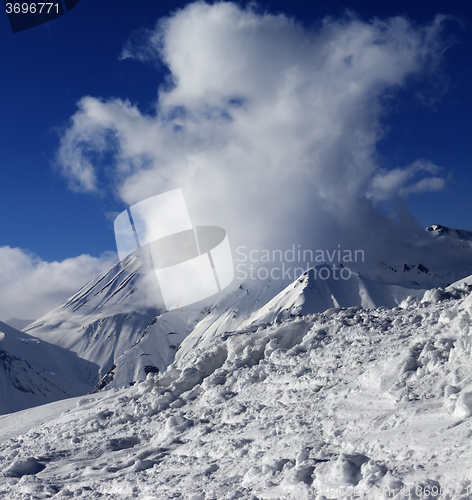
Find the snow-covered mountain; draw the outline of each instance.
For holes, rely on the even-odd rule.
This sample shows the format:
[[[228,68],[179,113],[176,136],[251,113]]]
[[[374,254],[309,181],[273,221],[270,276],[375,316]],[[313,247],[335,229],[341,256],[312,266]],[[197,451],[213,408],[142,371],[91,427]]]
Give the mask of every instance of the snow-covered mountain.
[[[249,329],[257,330],[259,327],[289,318],[298,317],[321,312],[333,308],[357,306],[366,308],[385,307],[395,307],[406,298],[411,295],[422,297],[425,290],[408,289],[398,286],[379,283],[353,273],[349,280],[335,279],[334,274],[330,271],[328,279],[320,279],[322,269],[332,270],[329,266],[322,265],[314,268],[305,273],[270,300],[256,309],[250,310],[237,307],[233,309],[238,311],[238,321],[233,320],[231,328],[224,324],[219,324],[217,329],[210,321],[202,328],[196,328],[183,342],[176,356],[177,360],[182,359],[191,354],[194,349],[201,348],[223,333]],[[246,297],[252,289],[248,288]]]
[[[468,500],[472,495],[472,458],[470,452],[472,408],[472,287],[453,288],[429,290],[421,301],[411,296],[395,308],[333,308],[313,315],[294,317],[209,337],[204,345],[198,345],[160,374],[150,373],[146,380],[126,389],[106,391],[0,417],[0,495],[11,500],[31,498],[129,498],[164,500],[171,498],[200,499],[382,499]]]
[[[340,279],[328,265],[317,266],[289,284],[277,280],[234,282],[230,288],[200,303],[165,313],[154,306],[152,292],[132,260],[123,267],[119,263],[93,280],[62,305],[27,327],[27,335],[0,323],[0,378],[5,381],[4,402],[18,401],[24,406],[6,407],[4,411],[41,403],[42,396],[57,399],[72,394],[70,376],[79,395],[93,388],[98,392],[76,399],[57,402],[0,419],[0,494],[12,499],[58,495],[70,498],[135,498],[167,499],[182,494],[191,499],[248,498],[384,498],[433,498],[431,491],[446,491],[448,500],[466,500],[472,481],[468,442],[472,412],[472,339],[472,277],[443,289],[419,290],[420,282],[401,279],[410,289],[352,272],[350,279]],[[444,278],[423,264],[403,266],[402,273],[422,273],[426,284]],[[451,268],[447,278],[464,277],[467,266]],[[395,267],[385,265],[379,276],[395,274]]]
[[[155,318],[143,332],[139,340],[122,354],[114,363],[111,369],[99,383],[95,390],[124,387],[138,381],[144,381],[148,372],[163,372],[172,362],[175,356],[179,358],[185,356],[198,346],[206,345],[208,339],[243,328],[270,323],[276,320],[323,311],[332,307],[362,306],[370,308],[380,306],[394,307],[409,295],[415,294],[421,297],[425,290],[409,290],[397,286],[381,284],[354,274],[347,280],[336,278],[331,273],[328,279],[322,279],[318,276],[321,269],[332,270],[327,266],[318,266],[303,275],[293,283],[284,288],[282,282],[271,280],[242,283],[224,296],[219,295],[194,307],[184,308],[164,313]]]
[[[88,379],[89,389],[100,390],[104,388],[122,387],[145,379],[149,372],[163,372],[176,356],[181,357],[209,338],[244,327],[257,325],[292,316],[321,312],[332,307],[360,306],[370,308],[381,306],[394,307],[410,293],[421,297],[424,290],[438,284],[445,286],[471,273],[467,267],[453,266],[453,271],[443,274],[426,260],[427,265],[399,263],[388,265],[384,263],[371,270],[368,276],[353,273],[349,280],[341,279],[330,271],[328,280],[314,275],[315,271],[331,266],[319,266],[292,283],[275,280],[236,282],[228,289],[204,301],[166,313],[154,306],[153,291],[145,282],[146,275],[139,273],[139,265],[130,258],[122,266],[118,263],[85,286],[65,303],[25,329],[30,334],[73,351],[80,357],[99,366],[92,384]]]
[[[376,264],[368,263],[356,270],[372,280],[384,283],[394,284],[408,288],[427,289],[447,286],[459,280],[472,274],[472,232],[439,225],[434,225],[426,228],[424,237],[396,248],[394,254],[386,256]]]
[[[425,290],[407,289],[403,287],[380,283],[353,273],[349,280],[336,279],[331,272],[328,280],[315,277],[314,272],[328,266],[319,266],[287,286],[280,280],[251,281],[244,283],[234,282],[229,290],[191,306],[163,313],[152,307],[133,310],[131,299],[141,284],[142,274],[125,272],[119,264],[91,282],[61,306],[27,327],[27,332],[42,339],[73,351],[79,356],[99,366],[97,374],[89,389],[100,390],[104,388],[121,387],[144,380],[148,372],[162,372],[173,360],[176,354],[182,356],[207,338],[245,326],[272,322],[289,316],[321,312],[331,307],[361,306],[370,308],[380,306],[393,307],[410,294],[421,296]]]
[[[156,307],[148,306],[145,295],[139,295],[147,289],[140,287],[146,275],[138,273],[139,268],[134,268],[128,261],[126,271],[119,262],[89,282],[65,302],[41,318],[26,327],[25,332],[76,353],[80,357],[93,363],[98,366],[93,378],[80,379],[92,388],[110,370],[116,358],[138,340],[146,328],[159,312]]]
[[[244,284],[233,283],[228,292],[218,294],[206,300],[194,305],[160,314],[152,320],[136,342],[130,343],[129,348],[118,357],[110,371],[106,374],[94,390],[127,386],[137,381],[145,380],[148,373],[157,373],[162,372],[172,363],[177,352],[181,351],[182,343],[188,335],[198,339],[206,332],[217,334],[232,330],[236,328],[255,311],[270,300],[284,285],[279,282],[270,281],[266,282],[254,282],[249,290]]]
[[[0,414],[8,413],[85,393],[96,374],[98,367],[91,362],[81,359],[74,353],[55,345],[48,343],[17,330],[4,323],[0,322]]]
[[[450,228],[446,226],[438,225],[433,225],[426,228],[428,232],[437,237],[442,237],[446,236],[452,238],[472,242],[472,232],[460,229]]]

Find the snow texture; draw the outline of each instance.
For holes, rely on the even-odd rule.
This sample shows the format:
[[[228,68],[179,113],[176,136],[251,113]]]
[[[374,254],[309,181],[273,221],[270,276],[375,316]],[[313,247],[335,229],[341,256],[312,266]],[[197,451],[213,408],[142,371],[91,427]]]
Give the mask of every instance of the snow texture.
[[[118,263],[92,280],[60,306],[24,329],[29,335],[71,351],[89,363],[89,369],[76,377],[76,381],[88,387],[81,393],[106,388],[121,388],[145,379],[148,373],[162,372],[171,364],[175,356],[183,356],[195,346],[218,334],[238,328],[290,317],[320,312],[332,307],[360,306],[370,308],[381,306],[394,307],[410,293],[421,298],[425,289],[432,288],[438,282],[447,285],[467,275],[463,262],[458,262],[452,266],[453,272],[445,272],[430,263],[431,257],[426,251],[424,263],[381,263],[370,268],[368,277],[354,272],[349,280],[339,279],[340,267],[335,273],[329,265],[320,265],[291,283],[280,280],[250,280],[246,282],[235,280],[227,290],[191,306],[164,313],[156,306],[155,291],[146,281],[146,275],[140,272],[139,264],[130,257],[122,264]],[[441,226],[433,226],[428,230],[446,245],[460,243],[470,247],[466,232]],[[30,404],[9,407],[11,411],[40,403],[33,400]],[[320,278],[323,268],[329,270],[329,280]],[[455,262],[453,257],[458,249],[451,246],[451,263]]]
[[[421,297],[425,290],[415,290],[377,282],[353,273],[349,280],[336,279],[331,272],[329,279],[317,279],[314,273],[330,266],[320,265],[288,285],[280,280],[253,280],[246,283],[235,281],[228,290],[194,305],[163,313],[151,307],[135,308],[144,276],[135,270],[125,270],[118,264],[85,286],[65,303],[26,328],[29,334],[74,352],[81,358],[93,363],[95,370],[78,380],[88,385],[88,391],[123,387],[146,379],[147,373],[161,373],[172,363],[176,354],[181,357],[211,337],[240,327],[272,322],[277,318],[284,318],[319,312],[334,306],[393,307],[411,293]]]
[[[472,498],[472,297],[470,285],[427,291],[421,300],[411,295],[394,308],[333,307],[321,313],[283,318],[279,316],[270,323],[241,325],[233,330],[205,336],[204,343],[196,343],[161,373],[148,373],[146,380],[125,389],[114,389],[0,417],[0,495],[10,500],[52,498],[121,499],[319,499],[431,499],[463,500]]]

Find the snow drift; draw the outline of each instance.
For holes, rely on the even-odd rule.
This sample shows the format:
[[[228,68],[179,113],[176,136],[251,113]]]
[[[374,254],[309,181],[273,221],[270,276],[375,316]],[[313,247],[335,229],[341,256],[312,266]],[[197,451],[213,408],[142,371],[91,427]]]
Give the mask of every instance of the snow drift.
[[[402,498],[463,500],[470,497],[472,486],[470,447],[472,404],[472,288],[466,285],[456,288],[429,290],[421,301],[411,295],[396,308],[332,308],[322,313],[276,320],[272,324],[242,328],[209,338],[204,346],[196,346],[161,374],[149,374],[146,380],[130,388],[108,391],[41,407],[36,415],[28,412],[0,418],[0,473],[3,477],[0,493],[13,500],[34,497],[82,498],[197,499],[339,498],[396,499]]]

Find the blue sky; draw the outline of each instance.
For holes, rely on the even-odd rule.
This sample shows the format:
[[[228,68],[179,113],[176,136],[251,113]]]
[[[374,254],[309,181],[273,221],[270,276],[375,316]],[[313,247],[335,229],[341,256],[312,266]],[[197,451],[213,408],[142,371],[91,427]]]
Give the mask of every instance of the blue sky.
[[[113,229],[113,215],[126,207],[124,201],[107,190],[98,193],[73,192],[56,164],[56,155],[60,146],[60,138],[70,126],[70,119],[77,111],[77,102],[86,95],[105,100],[112,98],[128,100],[144,114],[153,112],[158,88],[168,73],[165,65],[120,58],[124,45],[133,33],[144,28],[153,29],[156,20],[185,6],[188,2],[142,0],[135,2],[120,0],[81,1],[71,12],[48,24],[16,34],[11,34],[6,14],[0,17],[1,59],[2,73],[0,99],[1,120],[0,125],[0,200],[1,218],[0,247],[8,246],[32,252],[46,262],[59,261],[85,254],[98,258],[103,252],[116,250]],[[430,23],[437,13],[449,14],[455,17],[444,24],[443,39],[451,42],[438,69],[428,77],[414,78],[396,91],[382,113],[382,124],[389,132],[377,144],[378,165],[388,170],[411,164],[423,157],[442,168],[441,176],[447,179],[443,191],[412,193],[406,202],[410,210],[423,226],[437,223],[472,230],[470,193],[472,148],[469,119],[472,113],[472,71],[470,60],[472,49],[472,3],[464,1],[402,1],[388,2],[349,0],[343,1],[332,0],[319,2],[274,1],[258,3],[257,12],[282,13],[295,18],[308,30],[317,26],[325,16],[342,17],[349,8],[364,22],[374,17],[407,16],[415,26]],[[98,160],[106,171],[110,153],[105,152]],[[379,203],[377,211],[389,211],[389,203]]]

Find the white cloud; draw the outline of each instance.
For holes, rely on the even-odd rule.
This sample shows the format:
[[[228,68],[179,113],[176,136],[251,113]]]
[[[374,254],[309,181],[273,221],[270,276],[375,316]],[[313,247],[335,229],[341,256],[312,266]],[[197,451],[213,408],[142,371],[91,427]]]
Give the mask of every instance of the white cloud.
[[[430,191],[437,191],[443,189],[445,184],[445,179],[438,177],[426,177],[418,180],[418,175],[430,174],[432,175],[440,172],[442,168],[426,160],[418,160],[408,166],[403,168],[398,168],[388,171],[380,171],[374,175],[371,181],[367,196],[375,201],[383,201],[391,199],[397,196],[406,196],[413,193],[418,193]]]
[[[0,247],[0,320],[6,320],[10,318],[31,319],[37,319],[64,301],[95,276],[116,262],[116,255],[111,253],[105,254],[98,258],[85,255],[67,259],[61,262],[45,262],[35,255],[18,248],[7,247]]]
[[[307,29],[283,15],[258,14],[250,8],[244,9],[232,3],[207,4],[199,1],[158,22],[154,30],[143,32],[129,40],[121,57],[161,61],[171,72],[168,84],[160,88],[154,113],[145,114],[129,101],[83,97],[62,140],[57,160],[74,190],[95,191],[110,186],[126,204],[181,186],[196,224],[213,224],[227,228],[232,246],[239,244],[270,247],[299,243],[317,248],[362,239],[365,245],[378,245],[384,234],[393,237],[397,226],[376,214],[372,205],[375,199],[440,188],[441,178],[432,177],[409,184],[413,167],[386,172],[378,171],[376,144],[383,134],[384,96],[407,83],[407,78],[434,70],[444,49],[440,36],[442,17],[423,27],[414,26],[401,17],[365,22],[352,17],[339,20],[327,19],[317,28]],[[105,153],[114,155],[113,165],[105,169],[91,159]],[[424,166],[415,170],[415,175],[432,173]],[[410,220],[411,230],[420,229]]]
[[[445,179],[436,177],[433,177],[422,179],[416,183],[404,189],[403,192],[405,194],[428,192],[438,191],[442,190],[445,186]]]

